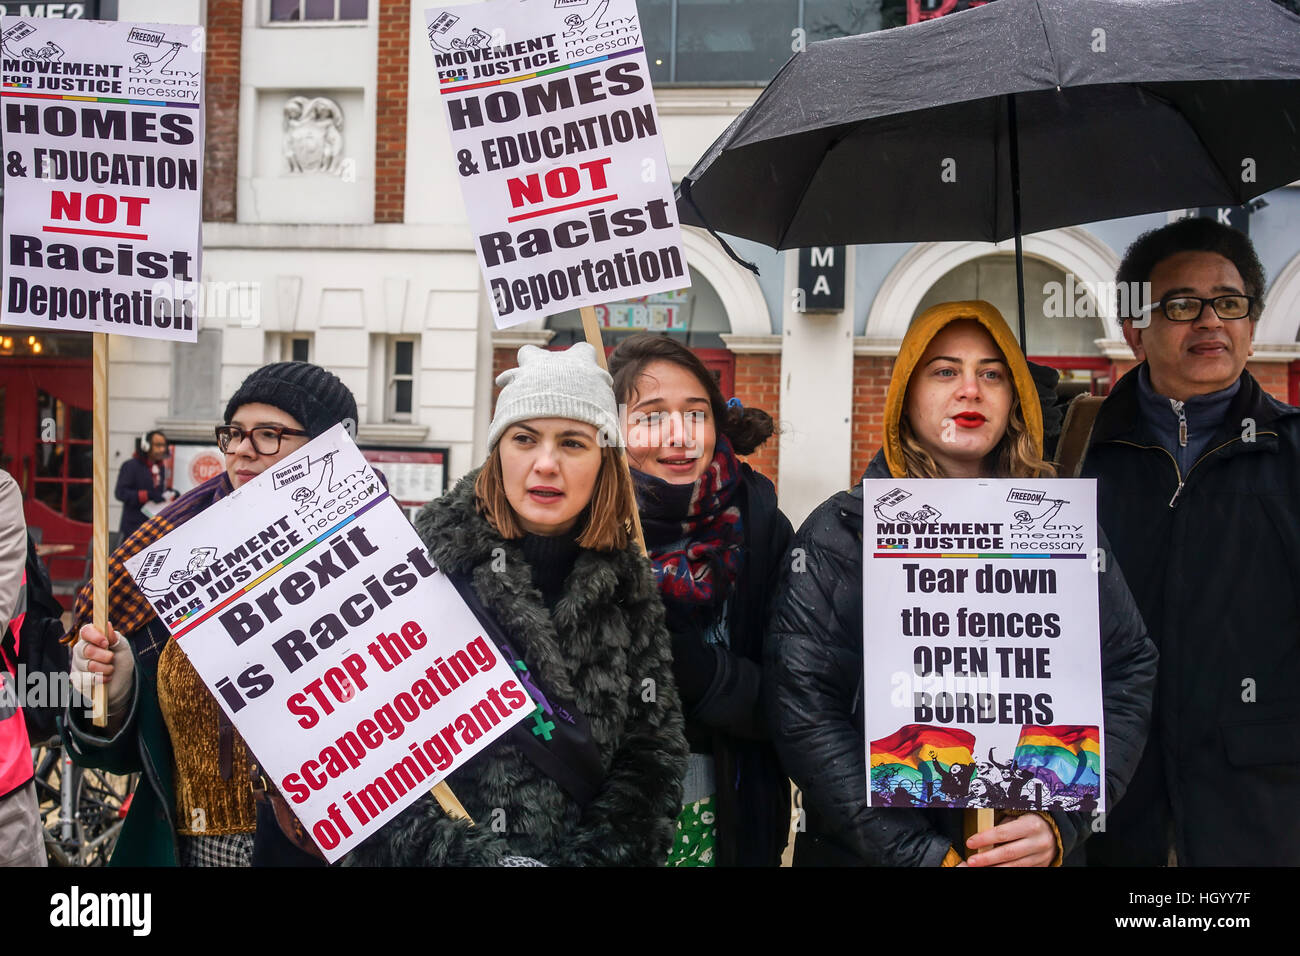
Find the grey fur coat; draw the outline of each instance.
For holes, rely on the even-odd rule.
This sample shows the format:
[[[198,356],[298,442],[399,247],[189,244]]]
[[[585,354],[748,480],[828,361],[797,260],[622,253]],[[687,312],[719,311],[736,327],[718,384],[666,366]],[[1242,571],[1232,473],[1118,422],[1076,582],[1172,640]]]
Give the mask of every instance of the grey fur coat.
[[[671,648],[651,567],[634,545],[621,552],[580,551],[551,618],[517,544],[503,539],[474,508],[473,471],[445,496],[425,507],[414,524],[434,561],[446,574],[467,578],[480,602],[495,618],[542,687],[573,703],[588,717],[605,773],[604,786],[585,808],[502,737],[446,780],[478,826],[450,819],[427,794],[351,853],[350,865],[494,865],[507,856],[527,856],[549,865],[663,865],[673,837],[687,755],[680,704],[671,674]]]

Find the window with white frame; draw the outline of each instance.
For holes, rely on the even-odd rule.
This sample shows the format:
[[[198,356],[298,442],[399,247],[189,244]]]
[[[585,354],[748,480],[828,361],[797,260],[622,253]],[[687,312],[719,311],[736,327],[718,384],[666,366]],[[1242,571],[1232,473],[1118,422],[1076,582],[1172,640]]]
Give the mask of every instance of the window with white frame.
[[[368,19],[368,0],[270,0],[268,21],[272,23],[298,23],[321,22],[364,21]]]
[[[387,376],[385,406],[385,420],[392,422],[410,422],[414,421],[415,395],[415,360],[417,341],[410,337],[393,337],[388,342],[386,361]]]
[[[313,338],[310,334],[296,333],[287,333],[281,336],[281,348],[280,361],[294,361],[309,362],[313,361]]]

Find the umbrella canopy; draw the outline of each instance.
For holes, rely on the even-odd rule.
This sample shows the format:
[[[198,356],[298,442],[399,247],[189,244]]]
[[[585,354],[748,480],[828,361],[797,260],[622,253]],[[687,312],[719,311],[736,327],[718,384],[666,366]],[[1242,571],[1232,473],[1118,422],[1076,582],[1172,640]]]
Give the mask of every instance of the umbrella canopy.
[[[680,220],[785,249],[816,245],[955,239],[998,241],[1026,232],[1188,206],[1234,205],[1300,178],[1300,18],[1268,0],[999,0],[976,9],[893,30],[814,43],[789,61],[754,104],[736,119],[683,180],[678,205]],[[1021,217],[1017,223],[1013,171],[1017,159]]]

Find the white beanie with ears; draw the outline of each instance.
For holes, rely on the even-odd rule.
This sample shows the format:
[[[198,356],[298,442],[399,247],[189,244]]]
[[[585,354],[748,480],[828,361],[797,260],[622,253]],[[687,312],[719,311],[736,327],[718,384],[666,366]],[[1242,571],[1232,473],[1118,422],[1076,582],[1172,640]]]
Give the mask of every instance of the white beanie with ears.
[[[610,373],[599,366],[594,348],[588,342],[580,342],[563,351],[548,351],[532,345],[521,346],[517,354],[518,367],[502,372],[495,380],[501,388],[488,436],[489,449],[494,448],[506,429],[519,422],[543,418],[563,418],[587,423],[597,427],[602,445],[624,445]]]

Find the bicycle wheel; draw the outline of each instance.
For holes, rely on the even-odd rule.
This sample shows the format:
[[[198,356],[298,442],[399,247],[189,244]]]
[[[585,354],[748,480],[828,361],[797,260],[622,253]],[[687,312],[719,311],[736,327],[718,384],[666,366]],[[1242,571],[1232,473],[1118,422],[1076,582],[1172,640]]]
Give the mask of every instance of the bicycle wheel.
[[[78,767],[67,758],[56,740],[34,750],[35,780],[45,836],[47,859],[50,866],[103,866],[110,859],[139,775],[118,776],[101,770]]]
[[[80,837],[80,861],[82,866],[104,866],[109,861],[125,818],[139,774],[120,776],[93,769],[83,769],[76,812]]]

